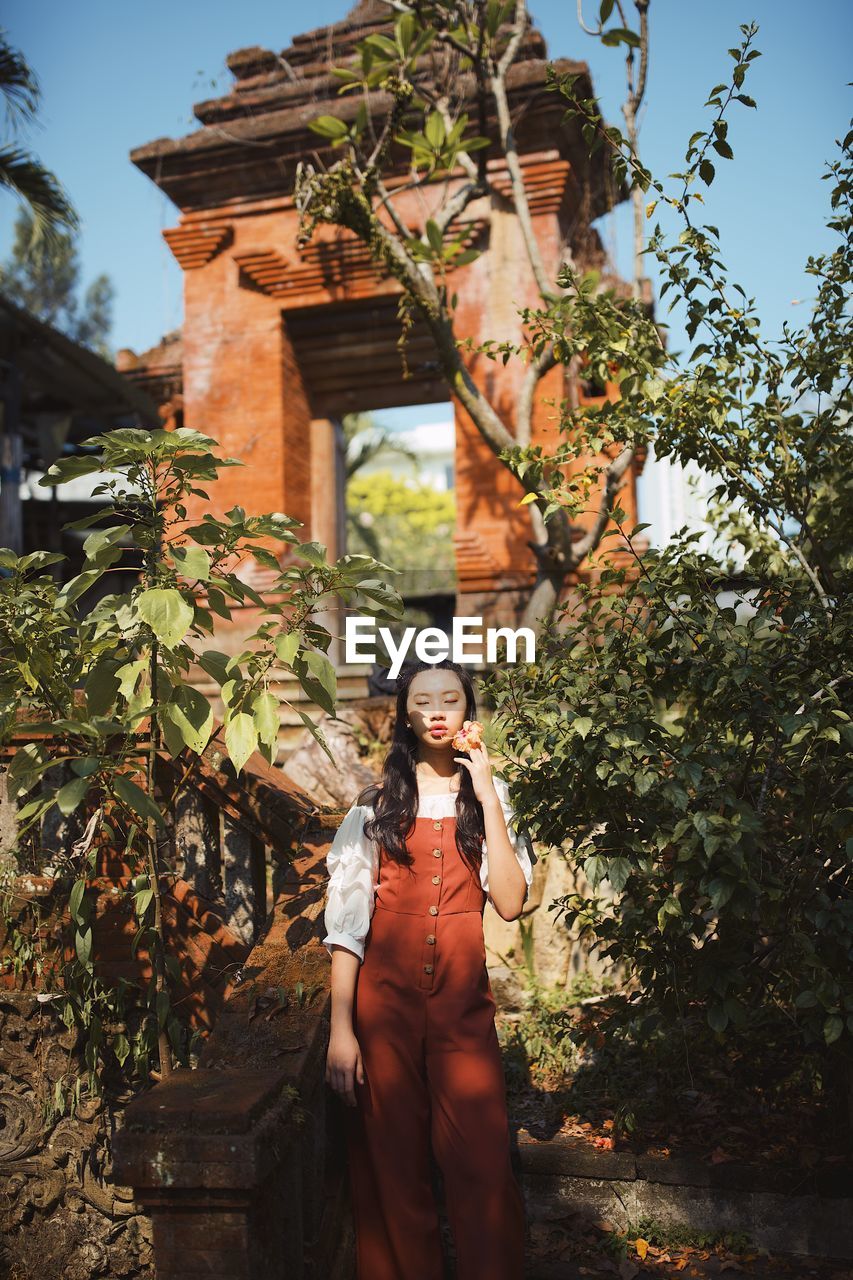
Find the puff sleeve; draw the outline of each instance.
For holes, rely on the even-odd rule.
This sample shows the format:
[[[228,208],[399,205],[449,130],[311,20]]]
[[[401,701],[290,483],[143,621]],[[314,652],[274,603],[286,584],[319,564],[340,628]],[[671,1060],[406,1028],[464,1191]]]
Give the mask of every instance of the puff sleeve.
[[[533,866],[536,860],[529,837],[525,834],[519,833],[515,825],[516,817],[514,809],[510,801],[508,783],[501,777],[495,774],[494,783],[506,823],[508,836],[524,875],[527,887],[524,900],[528,899],[533,876]],[[480,880],[483,891],[489,893],[487,843],[483,842],[483,855],[480,870]]]
[[[345,816],[329,849],[326,862],[329,878],[324,919],[327,932],[323,942],[331,956],[333,943],[354,952],[363,962],[365,945],[374,908],[376,883],[378,876],[378,852],[375,841],[369,840],[363,833],[364,821],[373,814],[370,806],[353,805]]]

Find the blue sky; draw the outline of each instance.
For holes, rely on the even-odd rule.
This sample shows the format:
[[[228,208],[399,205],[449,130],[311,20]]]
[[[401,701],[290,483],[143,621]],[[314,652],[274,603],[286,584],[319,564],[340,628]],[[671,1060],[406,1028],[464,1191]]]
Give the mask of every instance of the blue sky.
[[[82,217],[81,255],[85,282],[105,270],[117,289],[113,345],[142,351],[181,322],[181,274],[160,234],[178,221],[177,210],[127,159],[131,148],[161,136],[179,137],[193,129],[192,104],[224,91],[230,80],[223,61],[231,50],[255,44],[282,50],[293,34],[343,17],[348,0],[317,0],[309,7],[286,0],[180,0],[151,0],[135,8],[106,0],[78,0],[73,6],[53,0],[6,0],[3,20],[12,43],[25,53],[44,88],[40,128],[31,134],[30,144],[65,184]],[[646,164],[661,176],[680,168],[688,136],[705,122],[703,104],[712,85],[727,78],[731,62],[725,49],[740,42],[739,24],[754,19],[761,27],[755,46],[763,51],[744,87],[759,103],[757,112],[741,107],[732,113],[729,134],[736,160],[717,164],[718,177],[706,199],[706,220],[718,224],[733,277],[755,296],[768,332],[778,332],[784,319],[802,320],[812,287],[802,268],[808,255],[832,243],[823,226],[829,188],[819,177],[849,119],[849,50],[853,42],[853,5],[839,0],[651,0],[652,53],[648,99],[641,121],[641,151]],[[605,115],[619,124],[624,72],[621,52],[604,48],[578,30],[573,0],[532,0],[531,9],[553,55],[587,59]],[[598,226],[619,268],[630,272],[630,226],[624,211],[603,220]],[[6,194],[0,195],[0,259],[7,253],[17,204]]]

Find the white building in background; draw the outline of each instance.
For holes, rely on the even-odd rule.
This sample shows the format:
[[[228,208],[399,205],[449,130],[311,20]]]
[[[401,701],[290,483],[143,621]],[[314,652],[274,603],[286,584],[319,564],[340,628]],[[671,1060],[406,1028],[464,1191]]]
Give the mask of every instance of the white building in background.
[[[420,482],[439,492],[453,491],[455,484],[454,472],[455,458],[455,425],[451,415],[446,422],[428,423],[394,431],[394,439],[417,455],[417,462],[391,449],[383,449],[359,470],[359,477],[381,472],[389,472],[402,482]]]
[[[638,478],[637,491],[639,521],[651,526],[643,532],[652,547],[664,547],[680,529],[686,526],[691,531],[702,531],[704,535],[698,546],[704,551],[711,552],[714,539],[707,517],[710,495],[715,485],[714,478],[692,463],[686,468],[668,457],[656,458],[651,443],[642,475]]]

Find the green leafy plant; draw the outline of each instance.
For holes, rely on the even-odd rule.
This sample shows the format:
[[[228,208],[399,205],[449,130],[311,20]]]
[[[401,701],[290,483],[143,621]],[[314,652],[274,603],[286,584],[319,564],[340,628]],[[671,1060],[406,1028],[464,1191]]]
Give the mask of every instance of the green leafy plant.
[[[583,352],[592,370],[611,371],[621,398],[586,408],[587,434],[607,450],[628,439],[653,441],[657,455],[699,465],[709,478],[712,545],[687,530],[653,553],[616,505],[596,581],[578,585],[530,665],[499,670],[490,683],[503,750],[514,755],[515,801],[534,834],[547,844],[564,845],[591,888],[557,901],[557,913],[624,970],[661,1015],[678,1023],[696,1006],[719,1037],[780,1015],[794,1023],[837,1089],[837,1105],[849,1117],[853,1090],[853,881],[851,875],[850,689],[853,450],[850,428],[851,139],[848,135],[826,172],[836,247],[806,263],[816,291],[809,320],[772,342],[763,338],[753,299],[727,276],[716,227],[693,222],[698,183],[714,182],[710,153],[727,160],[733,151],[723,115],[733,102],[755,105],[740,89],[755,57],[755,26],[744,26],[729,84],[714,86],[707,103],[712,122],[689,139],[684,168],[668,187],[640,167],[626,138],[601,124],[594,102],[574,99],[574,80],[553,79],[594,141],[609,150],[617,177],[630,172],[681,224],[675,236],[656,224],[646,249],[660,262],[671,306],[682,305],[694,348],[686,355],[666,350],[644,308],[577,281],[577,289],[530,319],[565,358]],[[577,500],[576,483],[553,477],[548,501],[571,507]],[[541,468],[541,454],[519,450],[520,467]],[[555,456],[571,461],[578,446],[570,437]]]
[[[203,499],[222,468],[239,464],[216,453],[216,442],[192,430],[152,431],[125,429],[90,439],[83,454],[55,462],[42,483],[59,485],[80,475],[94,475],[106,507],[70,527],[90,530],[84,544],[85,566],[72,580],[59,586],[50,570],[62,557],[39,552],[23,556],[0,550],[0,725],[5,736],[30,736],[16,751],[9,771],[10,787],[19,804],[19,853],[51,812],[83,816],[83,834],[54,858],[53,873],[66,892],[74,958],[43,974],[68,1026],[84,1030],[86,1062],[93,1076],[107,1053],[123,1064],[131,1053],[137,1072],[145,1074],[153,1057],[167,1075],[175,1052],[186,1059],[187,1037],[170,996],[170,982],[179,976],[176,959],[165,952],[162,911],[163,852],[169,819],[181,789],[191,784],[197,759],[213,742],[239,775],[256,750],[272,764],[277,756],[280,698],[269,686],[274,669],[290,669],[304,692],[330,715],[335,711],[336,673],[326,654],[332,636],[312,616],[330,594],[388,618],[398,616],[402,602],[375,574],[386,569],[366,556],[347,556],[329,565],[322,545],[298,541],[297,522],[281,514],[254,516],[235,506],[221,519],[188,517],[187,498]],[[107,1040],[104,1028],[124,1008],[125,984],[110,990],[94,971],[90,880],[103,838],[136,869],[129,890],[138,927],[130,954],[143,945],[152,957],[153,977],[144,995],[145,1013],[132,1043],[120,1031]],[[217,618],[227,622],[242,608],[253,609],[258,623],[242,651],[230,656],[208,645]],[[217,728],[210,704],[193,683],[198,670],[217,683],[224,708],[224,722]],[[104,594],[86,609],[88,594],[131,567],[139,576],[131,590]],[[263,597],[246,580],[245,565],[253,561],[274,574]],[[179,762],[178,782],[165,791],[157,768],[161,750]],[[31,931],[16,953],[21,965],[35,959]],[[328,752],[321,731],[297,706],[304,724]]]

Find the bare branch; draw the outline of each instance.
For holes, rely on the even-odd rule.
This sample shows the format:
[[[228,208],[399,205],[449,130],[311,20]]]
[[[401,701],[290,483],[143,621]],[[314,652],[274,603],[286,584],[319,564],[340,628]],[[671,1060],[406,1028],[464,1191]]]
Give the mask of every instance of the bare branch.
[[[441,212],[434,214],[433,220],[443,233],[452,221],[461,214],[472,201],[489,193],[489,188],[476,181],[464,184],[447,203]]]
[[[597,29],[588,28],[584,21],[582,9],[583,7],[583,0],[577,0],[577,12],[578,22],[581,28],[586,34],[597,37],[602,34],[602,28],[600,24]]]
[[[380,198],[377,208],[384,207],[387,211],[399,235],[404,239],[413,238],[413,233],[403,221],[392,201],[392,193],[387,190],[383,181],[377,177],[376,182],[376,191]]]
[[[517,0],[513,34],[491,80],[491,88],[496,107],[500,136],[511,184],[513,199],[529,262],[540,294],[544,297],[554,291],[549,282],[533,227],[522,171],[511,122],[506,89],[506,74],[519,48],[527,22],[526,0]]]
[[[543,375],[554,367],[556,363],[553,344],[549,344],[538,357],[532,357],[519,396],[516,429],[516,443],[523,448],[530,445],[533,401],[536,388]]]
[[[640,17],[640,65],[638,83],[634,95],[633,107],[635,115],[643,100],[647,83],[649,43],[648,28],[648,9],[650,0],[635,0]]]

